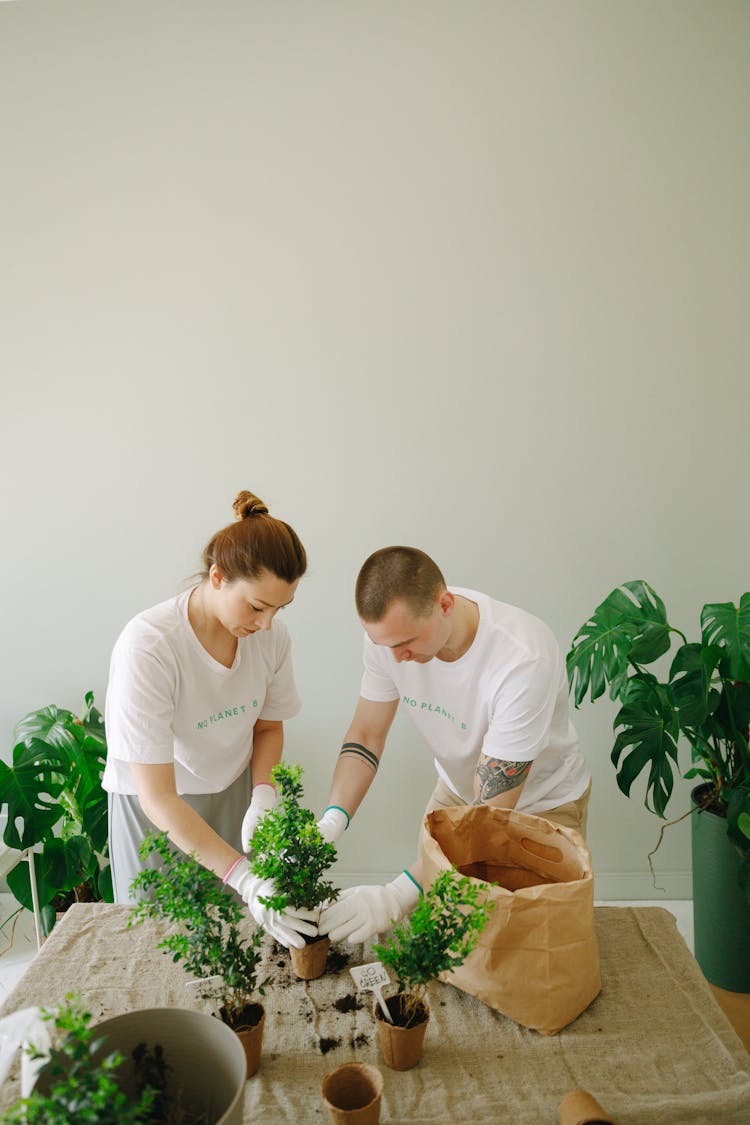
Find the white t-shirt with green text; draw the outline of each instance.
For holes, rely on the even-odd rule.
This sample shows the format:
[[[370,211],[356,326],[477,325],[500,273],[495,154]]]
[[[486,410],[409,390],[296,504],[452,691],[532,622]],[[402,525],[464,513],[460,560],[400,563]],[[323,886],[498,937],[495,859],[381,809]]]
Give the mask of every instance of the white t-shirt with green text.
[[[215,793],[224,790],[248,767],[252,754],[254,722],[258,719],[283,721],[299,713],[300,703],[294,680],[289,632],[278,618],[270,628],[238,639],[236,655],[231,669],[220,664],[202,647],[187,618],[188,590],[138,615],[127,624],[113,648],[105,710],[105,725],[108,747],[107,761],[102,784],[107,791],[130,794],[136,793],[127,763],[174,764],[178,793]]]
[[[424,664],[412,661],[397,662],[387,647],[375,645],[365,634],[361,696],[374,701],[400,700],[401,710],[406,712],[431,748],[438,774],[453,791],[469,804],[474,800],[473,780],[480,753],[499,760],[534,761],[516,807],[520,811],[539,814],[582,796],[591,780],[568,711],[568,685],[564,659],[553,633],[541,620],[522,610],[469,589],[450,587],[451,592],[477,603],[480,622],[472,645],[460,659],[449,663],[435,658]]]

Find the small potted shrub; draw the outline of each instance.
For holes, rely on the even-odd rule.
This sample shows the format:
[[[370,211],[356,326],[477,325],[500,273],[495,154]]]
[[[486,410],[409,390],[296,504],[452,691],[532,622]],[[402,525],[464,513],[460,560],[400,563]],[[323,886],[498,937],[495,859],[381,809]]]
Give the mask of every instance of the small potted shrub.
[[[94,705],[92,692],[87,692],[81,716],[53,705],[31,712],[16,724],[11,765],[0,761],[0,806],[8,815],[3,840],[8,847],[21,851],[40,846],[34,860],[42,933],[48,935],[59,913],[76,901],[113,901],[107,843],[108,837],[107,795],[101,785],[107,751],[103,719]],[[24,908],[34,910],[28,864],[20,860],[7,874],[8,888]]]
[[[139,1010],[113,1017],[93,1026],[81,999],[71,994],[57,1010],[41,1010],[40,1017],[52,1025],[44,1047],[29,1045],[25,1051],[38,1065],[33,1091],[0,1116],[3,1125],[58,1125],[87,1122],[91,1125],[121,1125],[127,1123],[151,1125],[241,1125],[244,1099],[245,1055],[236,1038],[226,1026],[203,1013],[172,1008]]]
[[[394,1023],[388,1023],[377,1005],[375,1010],[379,1040],[385,1063],[396,1071],[409,1069],[418,1063],[429,1016],[425,995],[429,981],[458,967],[473,949],[493,907],[481,885],[471,877],[459,876],[454,867],[441,872],[421,898],[409,918],[394,927],[390,941],[372,946],[381,962],[396,974],[397,992],[385,1001]]]
[[[313,910],[337,898],[339,891],[322,876],[335,863],[336,851],[334,844],[324,841],[318,829],[314,813],[301,805],[302,789],[302,766],[279,763],[270,774],[279,792],[279,803],[265,815],[256,828],[251,841],[252,851],[250,862],[255,874],[265,879],[274,879],[278,894],[261,901],[272,909],[282,911],[289,906]],[[303,949],[290,948],[290,954],[295,973],[302,979],[315,979],[323,973],[330,944],[327,935],[306,938]]]
[[[255,1074],[259,1066],[265,1015],[263,1006],[255,997],[262,996],[271,978],[258,979],[263,931],[258,927],[245,942],[240,936],[239,924],[246,916],[237,898],[221,884],[220,880],[194,858],[174,851],[165,832],[146,837],[141,848],[143,859],[156,852],[163,861],[161,868],[142,870],[133,881],[130,889],[146,896],[131,909],[130,926],[152,917],[179,924],[180,929],[157,943],[198,980],[210,979],[202,995],[217,1002],[219,1018],[238,1035],[247,1055],[247,1078]]]

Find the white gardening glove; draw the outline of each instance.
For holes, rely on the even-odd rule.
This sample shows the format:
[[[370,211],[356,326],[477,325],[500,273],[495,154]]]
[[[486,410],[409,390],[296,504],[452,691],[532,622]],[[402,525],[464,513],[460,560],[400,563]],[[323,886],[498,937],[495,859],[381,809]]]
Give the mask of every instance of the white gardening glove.
[[[302,909],[288,908],[281,913],[271,909],[259,901],[260,897],[269,898],[278,893],[273,879],[263,879],[253,874],[248,860],[243,858],[236,862],[222,881],[234,889],[244,900],[252,917],[277,941],[285,947],[294,946],[301,949],[305,943],[302,935],[316,936],[318,932],[316,922],[318,912]]]
[[[328,806],[321,817],[316,826],[325,842],[335,844],[340,838],[349,825],[350,819],[346,811],[338,806]]]
[[[251,852],[251,840],[256,827],[267,811],[276,807],[278,800],[278,793],[274,786],[266,783],[253,786],[251,803],[244,816],[241,828],[241,843],[243,851],[247,853]]]
[[[405,871],[393,881],[385,885],[364,885],[344,890],[337,901],[322,910],[318,927],[320,934],[328,934],[333,942],[346,938],[352,945],[368,940],[375,934],[387,931],[417,904],[422,890]]]

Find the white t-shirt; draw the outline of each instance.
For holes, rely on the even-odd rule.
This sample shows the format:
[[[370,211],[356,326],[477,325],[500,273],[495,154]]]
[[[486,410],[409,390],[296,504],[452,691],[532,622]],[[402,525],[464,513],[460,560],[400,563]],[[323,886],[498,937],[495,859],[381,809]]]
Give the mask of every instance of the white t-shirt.
[[[568,682],[563,656],[552,632],[538,617],[469,589],[450,587],[451,592],[475,602],[480,612],[477,633],[468,651],[457,661],[397,662],[387,647],[375,645],[365,634],[362,697],[376,701],[398,700],[425,739],[433,754],[438,774],[453,791],[470,804],[474,800],[473,780],[480,753],[501,760],[533,761],[516,809],[540,814],[583,795],[591,777],[578,747],[577,735],[568,715]]]
[[[108,750],[102,785],[109,792],[132,794],[136,792],[127,763],[174,764],[178,793],[206,794],[223,791],[246,769],[252,756],[254,722],[258,719],[284,720],[298,714],[301,705],[294,681],[289,633],[283,623],[276,618],[272,627],[238,639],[233,667],[227,669],[204,649],[191,627],[187,613],[189,590],[136,616],[126,626],[113,647],[105,709],[105,722]]]

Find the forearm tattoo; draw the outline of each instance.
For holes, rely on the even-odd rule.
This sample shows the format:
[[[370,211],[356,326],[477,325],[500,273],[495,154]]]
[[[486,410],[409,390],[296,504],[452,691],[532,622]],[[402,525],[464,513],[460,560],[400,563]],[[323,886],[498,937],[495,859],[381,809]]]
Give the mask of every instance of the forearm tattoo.
[[[507,761],[491,758],[481,753],[476,772],[479,782],[479,792],[474,804],[480,804],[487,801],[496,796],[520,786],[525,780],[532,765],[532,761]]]
[[[339,757],[346,755],[354,755],[363,761],[372,769],[374,773],[377,772],[379,761],[378,757],[372,752],[360,744],[352,742],[343,743]]]

